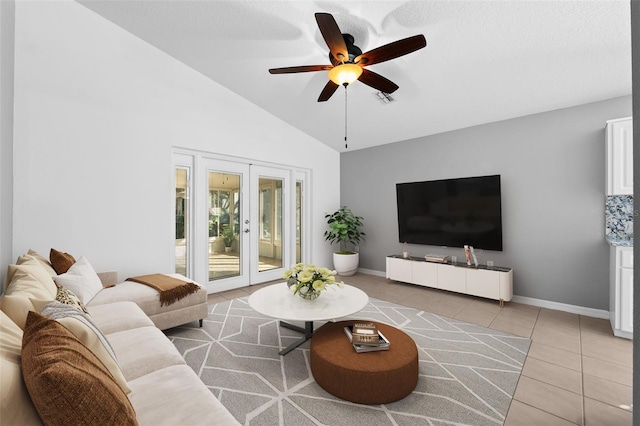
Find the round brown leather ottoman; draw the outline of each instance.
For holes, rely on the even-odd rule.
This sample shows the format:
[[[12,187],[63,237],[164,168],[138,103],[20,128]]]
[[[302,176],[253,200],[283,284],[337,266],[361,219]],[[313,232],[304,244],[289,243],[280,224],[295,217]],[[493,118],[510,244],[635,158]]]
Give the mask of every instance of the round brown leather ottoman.
[[[356,353],[343,328],[356,322],[352,320],[326,324],[316,331],[312,338],[310,348],[310,365],[312,373],[317,383],[328,392],[344,400],[365,404],[382,404],[399,400],[410,394],[416,386],[418,378],[418,353],[414,341],[401,330],[385,324],[374,322],[390,342],[390,350],[361,353]]]

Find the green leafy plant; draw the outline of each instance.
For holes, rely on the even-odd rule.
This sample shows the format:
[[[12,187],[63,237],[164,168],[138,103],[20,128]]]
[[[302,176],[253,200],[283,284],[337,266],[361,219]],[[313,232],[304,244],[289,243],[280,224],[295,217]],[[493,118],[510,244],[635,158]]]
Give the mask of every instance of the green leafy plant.
[[[235,239],[235,235],[234,234],[233,229],[230,225],[226,224],[225,224],[222,231],[222,237],[224,241],[225,247],[231,247]]]
[[[340,209],[333,213],[325,215],[330,229],[324,232],[325,240],[332,242],[331,243],[340,243],[340,250],[337,254],[352,254],[353,252],[347,250],[347,242],[357,246],[362,239],[363,241],[366,234],[359,229],[363,226],[363,217],[354,215],[350,209],[343,205]]]

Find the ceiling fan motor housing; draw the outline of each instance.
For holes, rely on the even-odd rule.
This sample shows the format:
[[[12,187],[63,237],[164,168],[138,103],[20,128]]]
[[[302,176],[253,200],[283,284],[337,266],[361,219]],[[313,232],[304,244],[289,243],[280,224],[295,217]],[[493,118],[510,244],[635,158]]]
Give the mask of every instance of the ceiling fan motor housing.
[[[347,48],[348,56],[349,56],[348,60],[344,60],[344,61],[334,57],[330,51],[329,58],[331,63],[335,66],[339,65],[343,63],[354,63],[355,58],[362,55],[362,51],[359,47],[354,44],[354,38],[351,34],[343,33],[342,35]]]

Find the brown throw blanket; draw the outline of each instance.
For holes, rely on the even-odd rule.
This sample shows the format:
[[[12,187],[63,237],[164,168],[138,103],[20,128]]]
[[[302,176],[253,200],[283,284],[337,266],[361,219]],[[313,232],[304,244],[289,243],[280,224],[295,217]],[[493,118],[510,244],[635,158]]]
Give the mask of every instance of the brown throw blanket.
[[[148,274],[150,275],[145,275],[127,278],[127,281],[137,282],[151,287],[155,289],[159,292],[161,306],[169,305],[199,290],[200,286],[192,282],[188,282],[169,276],[162,274]]]

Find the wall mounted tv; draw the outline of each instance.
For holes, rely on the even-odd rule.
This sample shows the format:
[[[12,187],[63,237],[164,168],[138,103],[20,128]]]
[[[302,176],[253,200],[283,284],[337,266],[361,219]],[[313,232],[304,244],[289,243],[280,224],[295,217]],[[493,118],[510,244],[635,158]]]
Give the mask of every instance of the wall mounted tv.
[[[502,231],[500,175],[471,177],[396,184],[399,242],[438,246],[459,247],[469,245],[480,249],[502,251]]]

